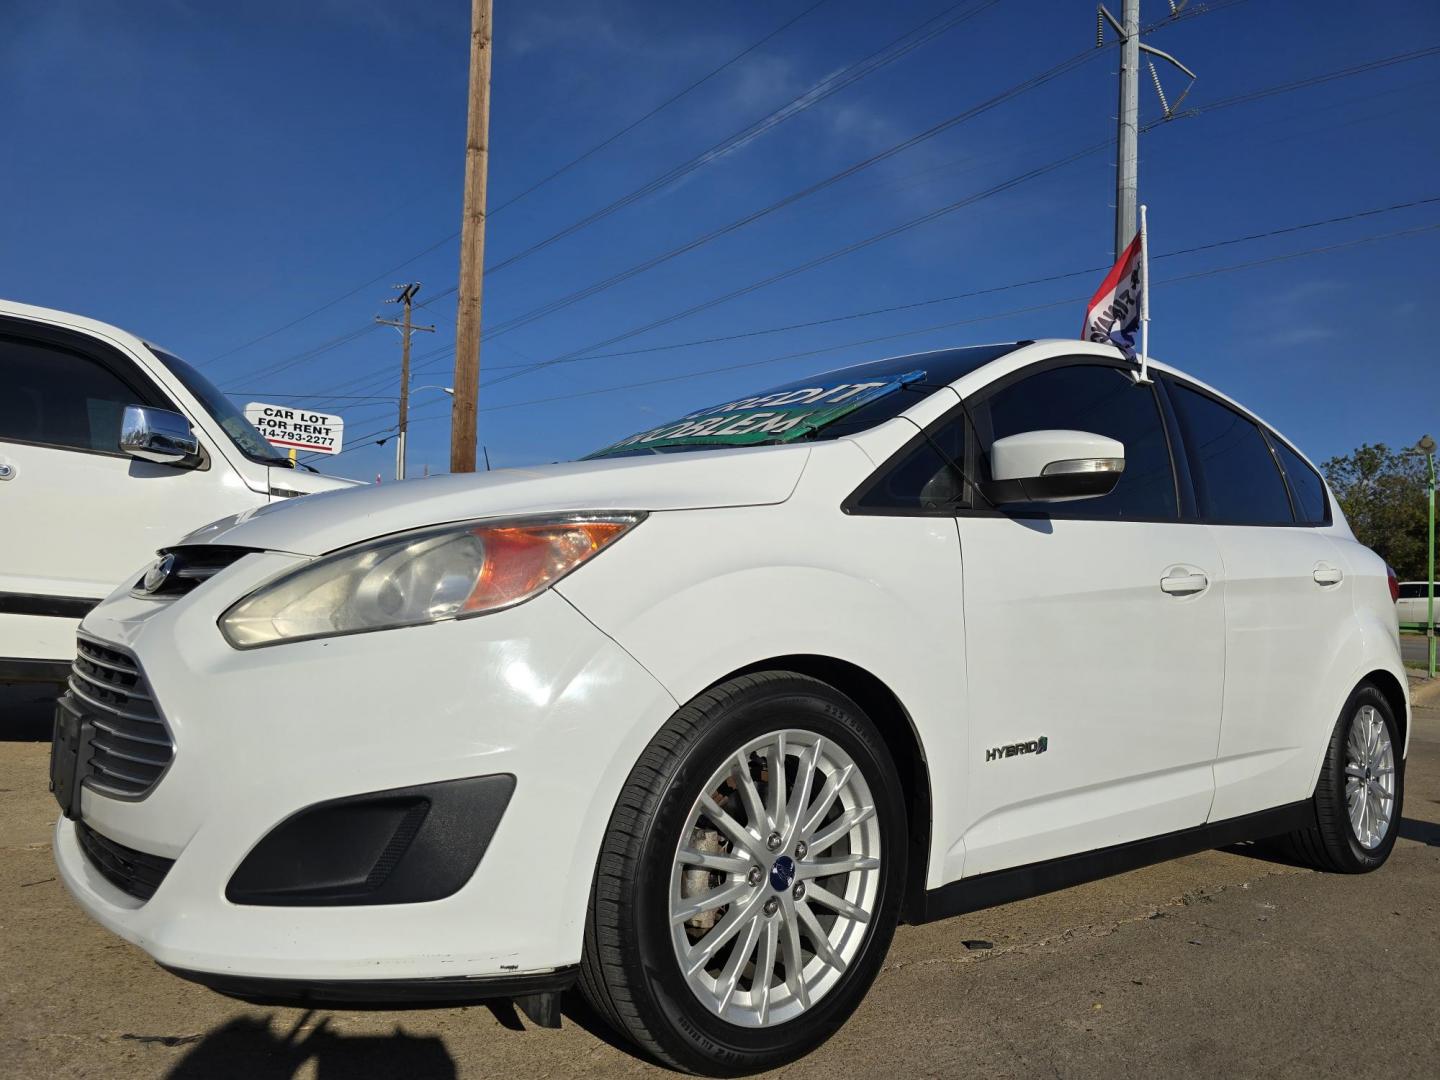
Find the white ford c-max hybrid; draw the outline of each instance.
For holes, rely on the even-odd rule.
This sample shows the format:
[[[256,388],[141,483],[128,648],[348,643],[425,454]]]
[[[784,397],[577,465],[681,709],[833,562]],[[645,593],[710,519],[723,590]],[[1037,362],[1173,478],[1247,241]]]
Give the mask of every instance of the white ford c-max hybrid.
[[[250,1000],[394,1001],[511,996],[539,1023],[557,1023],[558,994],[576,983],[606,1018],[660,1060],[697,1073],[737,1074],[779,1064],[815,1047],[846,1019],[873,980],[898,920],[936,919],[1210,846],[1276,835],[1332,871],[1370,871],[1387,859],[1401,812],[1408,706],[1385,564],[1355,541],[1319,474],[1279,435],[1219,394],[1160,364],[1148,382],[1113,348],[1054,340],[942,351],[861,364],[699,411],[568,464],[357,489],[249,511],[183,538],[85,617],[69,692],[58,708],[51,781],[64,810],[54,841],[61,877],[88,913],[180,975]]]

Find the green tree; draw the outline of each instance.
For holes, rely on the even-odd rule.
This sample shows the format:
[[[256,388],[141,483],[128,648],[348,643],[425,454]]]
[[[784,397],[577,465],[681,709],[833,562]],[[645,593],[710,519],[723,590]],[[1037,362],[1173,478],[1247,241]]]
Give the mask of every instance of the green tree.
[[[1427,570],[1426,554],[1428,519],[1426,468],[1421,456],[1394,451],[1382,443],[1363,445],[1350,454],[1329,459],[1321,466],[1356,537],[1388,562],[1401,580],[1424,580]]]

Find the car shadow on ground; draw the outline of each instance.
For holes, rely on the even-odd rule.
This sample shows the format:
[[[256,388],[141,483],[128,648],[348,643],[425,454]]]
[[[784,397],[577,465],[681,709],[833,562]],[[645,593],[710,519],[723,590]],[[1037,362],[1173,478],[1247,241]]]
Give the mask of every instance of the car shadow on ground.
[[[1312,865],[1293,855],[1282,839],[1277,838],[1257,841],[1244,841],[1218,849],[1224,852],[1275,864],[1304,869],[1315,869]]]
[[[1427,845],[1440,847],[1440,826],[1434,823],[1408,818],[1402,818],[1399,828],[1399,834],[1400,838],[1422,843]]]
[[[410,1035],[397,1026],[390,1035],[347,1035],[332,1029],[327,1017],[305,1030],[314,1014],[307,1012],[288,1032],[276,1028],[273,1017],[237,1017],[202,1036],[166,1074],[168,1080],[290,1080],[313,1061],[313,1068],[305,1072],[319,1080],[365,1080],[400,1077],[418,1080],[453,1080],[458,1076],[456,1064],[442,1038]]]
[[[561,1010],[563,1019],[573,1023],[593,1037],[631,1058],[669,1070],[669,1066],[657,1061],[636,1044],[617,1033],[603,1017],[591,1007],[590,1003],[578,989],[573,989],[562,995]]]

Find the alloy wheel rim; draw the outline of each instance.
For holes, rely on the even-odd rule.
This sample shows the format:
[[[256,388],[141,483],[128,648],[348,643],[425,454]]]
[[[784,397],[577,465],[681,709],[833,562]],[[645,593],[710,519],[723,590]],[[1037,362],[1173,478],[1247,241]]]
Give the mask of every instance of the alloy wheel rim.
[[[863,771],[836,742],[806,730],[784,729],[750,740],[716,769],[692,807],[676,849],[670,881],[669,919],[675,956],[688,987],[708,1010],[728,1022],[747,1027],[768,1027],[791,1020],[813,1007],[837,984],[866,941],[881,886],[881,830],[876,808]]]
[[[1389,833],[1394,809],[1395,785],[1395,764],[1393,747],[1387,726],[1375,706],[1365,705],[1352,718],[1346,744],[1345,795],[1352,829],[1358,842],[1368,851],[1377,848]]]

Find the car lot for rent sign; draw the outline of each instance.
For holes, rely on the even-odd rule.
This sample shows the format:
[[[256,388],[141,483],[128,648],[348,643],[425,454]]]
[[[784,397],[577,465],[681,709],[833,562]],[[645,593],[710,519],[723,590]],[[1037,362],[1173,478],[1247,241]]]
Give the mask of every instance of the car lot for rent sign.
[[[251,402],[244,409],[245,416],[272,445],[288,449],[333,455],[340,453],[343,437],[343,420],[340,416],[320,413],[294,407]]]

